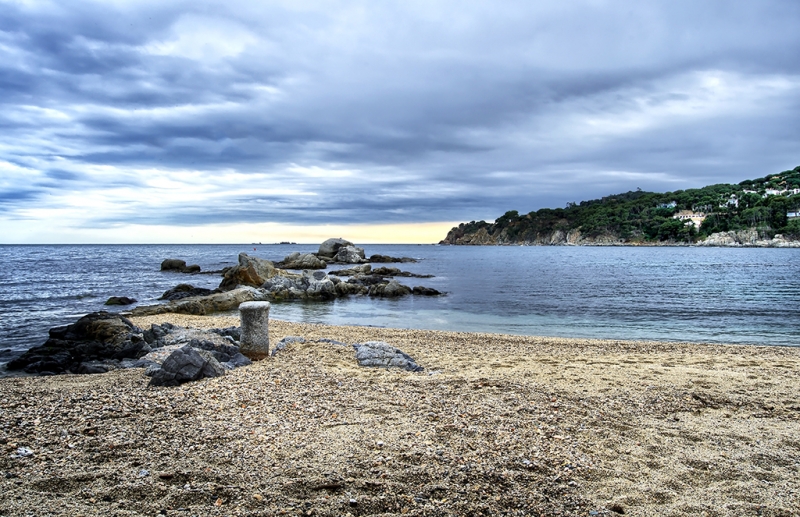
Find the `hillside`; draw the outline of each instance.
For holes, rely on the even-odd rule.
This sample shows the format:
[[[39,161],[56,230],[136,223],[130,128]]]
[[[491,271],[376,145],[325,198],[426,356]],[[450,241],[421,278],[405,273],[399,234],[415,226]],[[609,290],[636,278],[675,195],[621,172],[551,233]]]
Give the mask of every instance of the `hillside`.
[[[701,188],[662,193],[647,192],[639,190],[578,203],[570,203],[564,208],[545,208],[522,215],[515,210],[508,211],[493,223],[473,221],[455,226],[439,244],[476,245],[511,244],[546,245],[569,244],[667,244],[695,243],[730,231],[732,236],[746,231],[760,239],[771,239],[777,235],[789,240],[800,240],[800,218],[795,217],[800,205],[800,165],[794,169],[737,184],[717,184]]]

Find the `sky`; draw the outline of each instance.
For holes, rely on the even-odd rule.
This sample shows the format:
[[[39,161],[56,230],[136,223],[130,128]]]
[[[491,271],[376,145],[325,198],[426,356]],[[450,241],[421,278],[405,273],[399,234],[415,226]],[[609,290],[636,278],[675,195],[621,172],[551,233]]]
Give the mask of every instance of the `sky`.
[[[150,1],[0,1],[0,243],[161,243],[320,242],[329,237],[343,237],[358,243],[438,242],[458,222],[495,219],[510,209],[524,213],[637,189],[664,192],[761,177],[800,166],[800,3],[796,0],[673,0],[637,2],[608,0],[474,2],[470,1]]]

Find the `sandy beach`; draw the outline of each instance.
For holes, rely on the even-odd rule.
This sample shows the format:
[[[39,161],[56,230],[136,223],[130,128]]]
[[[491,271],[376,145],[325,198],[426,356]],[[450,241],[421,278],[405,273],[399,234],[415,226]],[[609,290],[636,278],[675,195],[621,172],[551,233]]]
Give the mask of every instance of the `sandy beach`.
[[[292,344],[276,356],[222,376],[170,388],[148,388],[142,369],[120,370],[101,375],[0,378],[0,516],[91,515],[615,515],[800,516],[800,348],[584,340],[271,322],[269,329],[273,344],[285,336],[303,336],[308,342]],[[426,369],[420,373],[360,368],[351,347],[314,341],[322,337],[352,344],[379,339],[404,350]],[[238,326],[238,318],[163,315],[133,320],[140,328],[164,321],[200,328]]]

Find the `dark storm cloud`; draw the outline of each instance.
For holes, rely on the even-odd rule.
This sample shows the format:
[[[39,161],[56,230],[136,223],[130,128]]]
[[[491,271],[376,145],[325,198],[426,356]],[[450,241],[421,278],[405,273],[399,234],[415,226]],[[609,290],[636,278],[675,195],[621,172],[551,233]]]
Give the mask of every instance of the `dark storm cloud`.
[[[96,213],[95,224],[130,223],[180,225],[231,222],[398,222],[491,219],[511,208],[524,212],[640,188],[664,191],[753,178],[800,164],[800,31],[800,4],[794,1],[622,2],[590,0],[568,4],[508,3],[501,9],[489,3],[436,2],[215,4],[202,2],[33,4],[3,3],[0,16],[0,126],[8,137],[0,147],[0,160],[37,173],[34,181],[16,168],[0,186],[0,200],[46,206],[58,187],[91,191],[128,184],[146,188],[153,171],[196,171],[198,181],[214,181],[229,171],[260,177],[251,197],[215,198],[215,210],[206,210],[208,199],[169,202],[159,210],[142,210],[135,198],[112,214]],[[267,192],[275,186],[317,193],[313,198]],[[309,169],[332,172],[306,174]]]

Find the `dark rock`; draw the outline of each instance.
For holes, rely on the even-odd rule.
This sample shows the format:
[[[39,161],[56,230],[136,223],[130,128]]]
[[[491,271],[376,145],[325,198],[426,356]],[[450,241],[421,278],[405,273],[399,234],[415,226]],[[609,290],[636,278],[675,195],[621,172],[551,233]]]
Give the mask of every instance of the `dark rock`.
[[[171,289],[165,291],[159,299],[162,300],[174,301],[190,297],[207,296],[215,293],[211,289],[195,287],[189,284],[182,283]]]
[[[422,286],[415,286],[412,291],[414,295],[431,296],[435,296],[443,294],[435,289]]]
[[[356,351],[356,358],[360,366],[369,367],[398,368],[414,372],[422,371],[424,368],[420,366],[407,354],[385,342],[375,341],[372,341],[361,344],[352,345]]]
[[[160,369],[153,373],[149,385],[154,386],[174,386],[208,377],[217,377],[225,374],[225,369],[209,352],[197,350],[187,345],[172,353],[163,363]]]
[[[199,265],[192,265],[188,266],[184,260],[176,259],[165,259],[161,264],[161,271],[167,271],[185,273],[198,273],[202,270]]]
[[[231,358],[228,362],[224,363],[223,362],[223,366],[229,367],[231,369],[244,366],[251,365],[252,361],[241,353],[238,353],[231,357]]]
[[[224,337],[228,337],[229,338],[236,343],[241,342],[241,328],[233,326],[222,329],[210,329],[209,331]]]
[[[135,298],[111,296],[104,304],[108,306],[119,305],[130,305],[137,302]]]
[[[349,246],[353,246],[355,245],[351,242],[341,238],[330,238],[323,242],[320,246],[317,254],[320,258],[324,257],[333,258],[338,252],[341,247]]]
[[[76,323],[63,327],[55,327],[50,330],[50,337],[43,345],[32,348],[7,364],[7,369],[12,370],[23,370],[29,373],[51,373],[55,374],[78,370],[81,364],[96,361],[119,360],[127,358],[137,359],[150,352],[150,347],[141,334],[141,330],[134,326],[127,318],[103,311],[89,314],[79,319]]]
[[[399,283],[395,280],[392,280],[385,284],[377,284],[370,287],[368,295],[373,296],[391,298],[399,297],[411,294],[412,290],[408,287]]]
[[[374,263],[410,263],[417,262],[417,260],[409,257],[394,257],[377,254],[369,256],[369,262]]]
[[[328,300],[337,297],[336,283],[323,271],[304,271],[301,275],[290,273],[274,276],[263,284],[263,288],[267,291],[270,298],[274,300],[289,300],[293,299],[314,300]]]
[[[434,275],[421,274],[417,274],[401,270],[397,268],[380,267],[372,270],[372,274],[377,275],[394,277],[397,276],[404,277],[427,278],[432,278]]]

